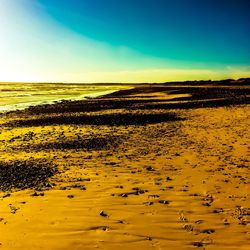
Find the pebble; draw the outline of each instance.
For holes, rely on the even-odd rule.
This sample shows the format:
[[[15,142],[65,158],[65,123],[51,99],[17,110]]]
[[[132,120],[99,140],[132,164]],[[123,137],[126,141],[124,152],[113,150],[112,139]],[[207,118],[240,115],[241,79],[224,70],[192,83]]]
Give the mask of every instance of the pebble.
[[[103,211],[101,211],[99,215],[103,217],[108,217],[108,214]]]

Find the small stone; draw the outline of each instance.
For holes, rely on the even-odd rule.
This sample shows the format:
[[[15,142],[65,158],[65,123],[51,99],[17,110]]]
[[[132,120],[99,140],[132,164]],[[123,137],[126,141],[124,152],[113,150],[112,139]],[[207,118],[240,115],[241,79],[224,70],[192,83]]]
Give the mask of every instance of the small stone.
[[[2,198],[6,198],[11,196],[11,194],[9,193],[6,194],[2,196]]]
[[[201,233],[207,234],[211,234],[215,232],[215,230],[213,229],[203,229],[205,230],[201,230]]]
[[[195,221],[195,224],[201,224],[205,221],[203,220],[199,220]]]
[[[211,205],[211,204],[207,202],[202,204],[204,206],[210,207]]]
[[[34,193],[30,195],[36,197],[40,196],[44,196],[44,193],[43,192],[39,193],[38,192],[34,192]]]
[[[84,178],[86,179],[82,179],[82,181],[90,181],[92,179],[88,178]]]
[[[147,169],[145,170],[150,171],[155,171],[155,169],[153,167],[149,166],[145,168]]]
[[[101,211],[100,214],[100,216],[104,217],[108,217],[108,214],[103,211]]]
[[[142,203],[146,205],[146,206],[150,206],[154,204],[155,203],[151,201],[150,202],[146,202]]]
[[[220,213],[224,212],[223,208],[217,208],[213,210],[213,213]]]
[[[193,245],[197,247],[203,247],[205,245],[201,242],[194,242]]]
[[[192,232],[193,230],[193,226],[190,224],[186,224],[186,226],[185,224],[183,228],[188,232]]]
[[[165,200],[159,200],[159,203],[167,205],[168,203],[169,205],[169,201]]]

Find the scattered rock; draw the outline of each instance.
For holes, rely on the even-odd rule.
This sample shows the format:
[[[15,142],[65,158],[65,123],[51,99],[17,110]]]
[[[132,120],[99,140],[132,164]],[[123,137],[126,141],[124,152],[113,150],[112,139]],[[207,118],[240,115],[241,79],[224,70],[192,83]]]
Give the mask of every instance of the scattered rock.
[[[169,201],[165,200],[159,200],[159,203],[164,204],[166,205],[170,203]]]
[[[193,242],[193,245],[197,247],[203,247],[205,245],[201,242]]]
[[[39,192],[35,192],[32,194],[30,195],[36,197],[40,196],[44,196],[44,193],[43,192],[37,193]]]
[[[209,234],[211,234],[215,232],[215,230],[213,229],[203,229],[205,230],[201,230],[200,233]]]
[[[9,191],[13,189],[18,189],[37,188],[44,187],[48,183],[48,179],[57,173],[57,169],[55,165],[43,159],[32,159],[26,160],[21,161],[17,160],[16,161],[6,162],[0,161],[0,190],[5,191]]]
[[[193,230],[193,226],[191,224],[187,224],[182,227],[188,232],[192,232]]]

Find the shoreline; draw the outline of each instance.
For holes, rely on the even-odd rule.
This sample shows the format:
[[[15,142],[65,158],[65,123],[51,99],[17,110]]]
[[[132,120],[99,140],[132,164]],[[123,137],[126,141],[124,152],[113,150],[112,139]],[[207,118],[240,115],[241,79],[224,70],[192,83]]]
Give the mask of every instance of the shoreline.
[[[20,114],[42,115],[46,116],[48,114],[80,112],[93,112],[118,109],[141,110],[152,110],[156,109],[160,110],[185,109],[217,107],[223,107],[232,105],[249,104],[250,102],[250,86],[246,85],[234,87],[222,86],[192,86],[183,86],[147,85],[141,86],[133,86],[133,88],[119,90],[92,98],[88,98],[77,100],[63,100],[53,103],[30,106],[22,110],[15,110],[3,113],[0,113],[1,116],[12,114]]]
[[[115,85],[116,86],[121,88],[117,89],[105,90],[97,91],[93,93],[90,93],[80,94],[74,97],[64,97],[48,100],[34,101],[30,102],[26,102],[1,106],[0,107],[0,114],[8,113],[13,111],[24,110],[30,107],[46,105],[51,105],[62,102],[67,101],[78,101],[85,100],[102,96],[114,93],[115,92],[125,88],[129,88],[128,86],[124,85],[125,86]],[[80,85],[78,86],[87,87],[92,86],[92,85]],[[105,87],[109,87],[114,85],[108,85]],[[94,86],[100,86],[98,85],[93,85],[94,88]],[[28,95],[26,96],[30,96],[32,95]]]
[[[59,104],[63,102],[85,101],[91,99],[110,98],[108,97],[114,98],[117,94],[118,98],[127,97],[138,90],[147,88],[149,89],[162,88],[166,88],[169,92],[174,91],[177,89],[181,89],[184,91],[191,88],[194,89],[208,88],[215,89],[215,88],[222,89],[241,89],[246,90],[250,89],[250,78],[244,78],[246,79],[232,80],[206,81],[205,80],[201,81],[172,82],[162,83],[143,83],[137,84],[129,83],[131,84],[108,83],[94,83],[90,84],[74,83],[74,85],[85,86],[122,86],[122,88],[116,90],[112,90],[102,91],[96,93],[90,94],[85,94],[77,96],[78,97],[59,98],[52,100],[37,102],[14,104],[6,105],[11,108],[8,110],[4,110],[3,111],[4,107],[0,107],[0,115],[6,113],[29,109],[30,107]],[[72,85],[69,83],[60,83],[67,86]],[[36,85],[42,84],[46,85],[46,83],[35,83]],[[49,83],[47,84],[57,85],[57,83]],[[32,85],[33,83],[27,83]]]

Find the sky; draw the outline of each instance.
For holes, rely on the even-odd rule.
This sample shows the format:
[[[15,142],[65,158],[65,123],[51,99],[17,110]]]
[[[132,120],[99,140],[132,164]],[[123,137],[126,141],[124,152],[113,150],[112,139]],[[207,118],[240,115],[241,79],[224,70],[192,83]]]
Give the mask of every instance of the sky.
[[[0,0],[0,81],[41,82],[157,82],[232,78],[250,77],[250,1],[243,0],[101,0]]]

